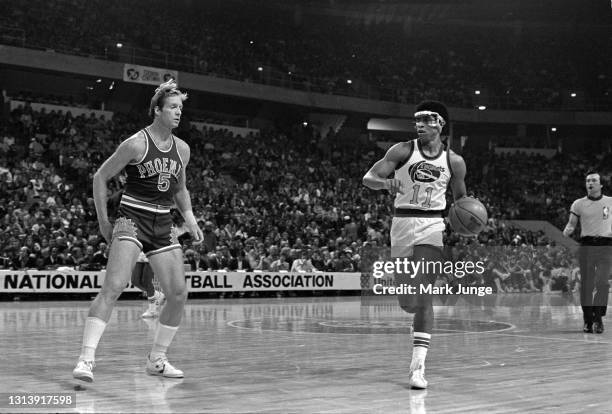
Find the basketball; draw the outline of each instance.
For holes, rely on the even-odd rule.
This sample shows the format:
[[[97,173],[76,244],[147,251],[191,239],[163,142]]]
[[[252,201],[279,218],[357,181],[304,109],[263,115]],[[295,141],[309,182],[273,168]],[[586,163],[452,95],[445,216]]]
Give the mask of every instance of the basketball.
[[[463,197],[455,202],[449,211],[448,217],[452,230],[462,236],[474,236],[481,232],[487,224],[488,216],[485,206],[477,199],[470,197]]]

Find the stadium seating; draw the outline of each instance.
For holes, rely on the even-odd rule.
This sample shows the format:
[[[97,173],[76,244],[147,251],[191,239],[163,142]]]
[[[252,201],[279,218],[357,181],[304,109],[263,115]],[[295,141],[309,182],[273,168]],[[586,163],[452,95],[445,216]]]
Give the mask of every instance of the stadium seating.
[[[360,256],[364,246],[388,246],[391,198],[386,194],[369,190],[361,186],[361,177],[373,162],[382,156],[381,149],[371,143],[346,148],[331,140],[322,139],[310,129],[297,127],[289,131],[265,130],[258,136],[234,138],[229,131],[191,128],[183,137],[192,147],[193,157],[187,171],[196,216],[205,233],[206,242],[198,247],[185,242],[186,260],[190,263],[196,252],[202,260],[194,262],[197,269],[233,268],[239,257],[250,263],[247,268],[263,270],[290,268],[295,259],[310,260],[315,268],[322,271],[361,270]],[[116,113],[112,120],[37,111],[27,106],[14,109],[8,123],[2,126],[2,158],[0,174],[0,213],[1,221],[0,250],[3,268],[51,268],[65,265],[91,269],[102,266],[106,245],[99,236],[90,183],[96,168],[114,150],[119,140],[146,122],[136,115]],[[466,151],[464,155],[468,169],[466,181],[469,192],[485,203],[491,217],[489,226],[474,243],[448,232],[446,236],[449,253],[454,259],[478,253],[481,248],[508,246],[514,248],[498,255],[499,274],[514,274],[512,268],[516,255],[535,258],[534,249],[551,257],[536,268],[524,269],[512,278],[497,277],[500,290],[521,291],[561,285],[551,281],[551,273],[567,254],[567,249],[552,244],[545,236],[505,225],[504,219],[544,219],[561,226],[566,222],[569,203],[584,190],[582,173],[587,166],[588,154],[558,155],[545,163],[537,156],[522,154],[498,154]],[[598,159],[604,179],[610,178],[610,155]],[[115,179],[108,186],[115,195],[122,187],[122,179]],[[567,271],[553,274],[571,274],[570,264],[563,262]]]

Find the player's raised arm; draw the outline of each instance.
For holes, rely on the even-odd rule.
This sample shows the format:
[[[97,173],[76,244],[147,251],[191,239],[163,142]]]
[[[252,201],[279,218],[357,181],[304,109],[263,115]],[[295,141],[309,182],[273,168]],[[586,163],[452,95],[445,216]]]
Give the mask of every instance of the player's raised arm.
[[[109,222],[107,208],[108,191],[107,182],[123,170],[130,162],[141,158],[145,150],[144,141],[140,140],[138,134],[131,137],[120,144],[117,149],[102,165],[93,176],[93,194],[100,231],[103,236],[109,244],[112,237],[112,226]]]
[[[452,188],[453,197],[455,201],[465,196],[467,191],[466,190],[465,180],[466,172],[466,166],[463,158],[459,155],[451,151],[449,155],[449,159],[451,166],[452,170],[452,174],[450,182],[451,190]]]
[[[398,165],[406,159],[410,154],[412,143],[399,143],[394,145],[388,150],[383,158],[376,162],[364,176],[362,180],[363,185],[374,190],[387,190],[393,195],[397,193],[403,194],[403,186],[400,180],[394,178],[390,180],[388,177],[394,172]]]
[[[186,170],[190,157],[190,147],[183,141],[177,139],[178,149],[180,155],[183,162],[183,168],[180,173],[177,190],[173,197],[175,202],[185,221],[185,225],[193,238],[195,244],[199,244],[203,239],[203,234],[197,223],[192,210],[192,206],[189,192],[186,186]]]

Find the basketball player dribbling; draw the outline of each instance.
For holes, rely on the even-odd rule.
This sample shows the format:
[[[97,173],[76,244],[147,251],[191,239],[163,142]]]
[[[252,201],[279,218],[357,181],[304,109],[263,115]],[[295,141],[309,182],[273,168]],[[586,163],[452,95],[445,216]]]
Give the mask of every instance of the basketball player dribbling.
[[[161,312],[154,337],[154,343],[146,362],[146,372],[151,375],[180,378],[184,376],[182,371],[174,367],[168,362],[167,351],[180,324],[187,295],[181,246],[178,241],[178,230],[172,225],[171,206],[176,203],[196,244],[204,239],[192,211],[190,196],[186,186],[186,175],[185,170],[190,158],[190,149],[186,143],[172,134],[172,130],[178,127],[186,95],[178,89],[173,79],[157,87],[148,111],[153,118],[152,124],[122,142],[114,153],[103,164],[94,176],[93,185],[94,199],[101,233],[111,246],[105,279],[101,290],[91,305],[84,329],[81,354],[72,375],[76,378],[88,382],[92,382],[96,348],[110,318],[114,305],[129,281],[140,252],[145,253],[166,297],[166,303]],[[107,182],[125,168],[127,175],[126,188],[122,197],[118,217],[113,227],[108,219],[107,204]]]
[[[444,127],[450,121],[447,109],[442,103],[435,101],[424,101],[417,105],[414,116],[418,140],[399,143],[391,147],[382,159],[376,162],[363,178],[363,184],[374,190],[387,190],[395,196],[394,211],[390,233],[392,258],[408,258],[413,261],[438,262],[443,261],[443,234],[445,226],[442,214],[446,206],[446,192],[450,183],[455,201],[466,195],[465,181],[466,167],[463,158],[452,151],[443,144],[441,136]],[[416,294],[398,294],[400,307],[408,313],[414,314],[413,329],[413,350],[409,376],[409,385],[415,389],[426,389],[428,384],[424,376],[426,354],[429,347],[434,318],[432,296],[428,294],[419,294],[418,285],[426,285],[434,282],[437,275],[425,274],[410,275],[400,273],[396,275],[396,285],[405,284],[416,286]],[[394,178],[387,178],[394,172]]]

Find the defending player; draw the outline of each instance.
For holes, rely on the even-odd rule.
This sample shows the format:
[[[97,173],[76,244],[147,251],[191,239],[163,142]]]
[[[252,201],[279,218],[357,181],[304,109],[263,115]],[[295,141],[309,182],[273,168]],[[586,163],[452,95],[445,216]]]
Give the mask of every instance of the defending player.
[[[446,206],[445,194],[450,183],[455,201],[466,194],[464,178],[466,173],[465,160],[444,145],[441,139],[441,133],[449,121],[448,111],[442,103],[435,101],[425,101],[416,106],[415,125],[418,136],[416,141],[398,143],[390,148],[382,159],[376,162],[363,178],[363,185],[375,190],[387,190],[395,196],[394,205],[394,215],[391,228],[391,253],[393,258],[409,258],[414,261],[438,262],[443,260],[443,234],[445,226],[442,214]],[[401,308],[408,313],[414,313],[414,331],[412,361],[410,366],[409,381],[412,388],[423,389],[428,386],[424,376],[425,360],[430,341],[433,324],[433,307],[431,295],[398,295]],[[413,280],[406,274],[396,274],[397,285],[404,283],[414,285],[434,283],[436,275],[418,274]],[[387,178],[394,172],[394,178]]]
[[[154,343],[146,363],[147,374],[181,378],[184,374],[169,363],[166,354],[180,323],[187,294],[184,274],[183,255],[176,230],[172,225],[171,206],[176,203],[196,244],[204,239],[192,211],[190,196],[186,186],[185,170],[190,158],[190,149],[186,143],[172,134],[172,130],[179,125],[184,100],[188,97],[178,89],[175,81],[171,80],[157,87],[148,111],[153,118],[152,124],[122,142],[114,153],[103,164],[94,176],[93,190],[100,232],[111,245],[105,280],[100,292],[92,303],[84,330],[82,348],[78,363],[73,372],[73,377],[89,382],[93,381],[95,350],[109,320],[116,301],[129,281],[140,251],[146,254],[165,294],[167,302],[162,310],[154,338]],[[125,168],[127,175],[126,188],[121,200],[119,216],[113,227],[109,221],[106,207],[107,181]]]

